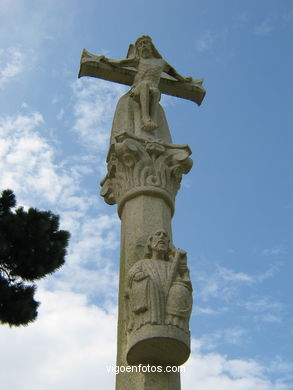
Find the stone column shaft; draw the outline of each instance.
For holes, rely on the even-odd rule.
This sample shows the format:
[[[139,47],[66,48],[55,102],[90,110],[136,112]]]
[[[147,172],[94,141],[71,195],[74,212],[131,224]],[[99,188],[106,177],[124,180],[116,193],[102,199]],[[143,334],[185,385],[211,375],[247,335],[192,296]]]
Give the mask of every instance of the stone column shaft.
[[[148,237],[153,231],[159,227],[164,228],[171,236],[171,212],[170,208],[162,198],[145,195],[140,195],[125,202],[121,216],[121,239],[120,262],[119,302],[117,353],[117,365],[122,366],[127,366],[126,356],[127,338],[125,319],[125,282],[127,273],[137,258],[143,256],[143,246],[137,246],[138,241],[143,237]],[[116,390],[155,390],[154,383],[158,383],[158,390],[179,390],[181,387],[168,387],[168,376],[160,374],[154,375],[146,375],[142,373],[118,373],[116,380]]]
[[[116,143],[112,144],[108,156],[108,174],[102,182],[102,188],[101,193],[107,203],[118,205],[118,213],[121,219],[121,238],[118,327],[117,356],[117,365],[128,367],[127,356],[129,349],[129,335],[127,327],[127,314],[126,304],[127,284],[126,280],[130,270],[139,260],[144,258],[144,251],[148,238],[154,231],[161,230],[165,231],[172,243],[172,235],[171,220],[174,213],[174,207],[175,197],[180,185],[182,174],[187,172],[191,169],[192,161],[189,157],[191,152],[187,145],[179,145],[165,144],[157,141],[143,139],[124,133],[116,137]],[[124,372],[116,375],[116,390],[180,390],[180,373],[151,372],[147,373],[139,372]]]

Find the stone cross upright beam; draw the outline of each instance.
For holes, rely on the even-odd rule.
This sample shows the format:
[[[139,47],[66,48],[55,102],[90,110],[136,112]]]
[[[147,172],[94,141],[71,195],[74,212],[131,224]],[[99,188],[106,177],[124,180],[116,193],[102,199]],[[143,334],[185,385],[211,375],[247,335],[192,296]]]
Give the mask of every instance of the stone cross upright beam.
[[[182,76],[162,58],[149,36],[141,36],[128,50],[127,58],[119,61],[111,60],[103,56],[95,56],[84,50],[82,54],[79,76],[91,76],[130,85],[130,89],[118,102],[114,116],[107,159],[107,175],[101,182],[101,194],[109,205],[117,204],[119,216],[121,220],[121,240],[117,355],[117,365],[133,367],[116,375],[116,390],[180,390],[180,374],[165,371],[167,366],[181,365],[188,359],[190,352],[190,339],[189,322],[192,306],[192,286],[187,265],[187,253],[173,245],[171,222],[175,207],[175,198],[180,186],[182,175],[188,173],[192,166],[191,151],[188,145],[179,145],[173,144],[164,111],[159,102],[161,93],[165,93],[201,103],[205,94],[202,81]],[[162,368],[155,370],[154,366]]]

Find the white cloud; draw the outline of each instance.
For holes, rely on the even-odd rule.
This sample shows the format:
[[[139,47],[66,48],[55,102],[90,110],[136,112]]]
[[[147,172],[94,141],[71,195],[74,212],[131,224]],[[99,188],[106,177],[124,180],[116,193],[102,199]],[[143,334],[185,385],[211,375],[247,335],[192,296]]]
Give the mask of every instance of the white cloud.
[[[10,328],[2,325],[0,334],[1,354],[6,359],[1,359],[1,386],[15,390],[58,389],[66,389],[79,390],[83,388],[93,388],[98,384],[100,388],[114,388],[114,375],[107,373],[106,366],[115,363],[116,338],[116,309],[108,312],[95,306],[89,305],[84,295],[61,291],[48,292],[43,290],[39,292],[38,298],[42,301],[38,321],[24,328]]]
[[[50,203],[54,203],[58,199],[65,188],[71,187],[69,192],[73,192],[74,183],[67,174],[57,173],[58,169],[54,162],[54,152],[45,138],[40,133],[45,120],[40,113],[35,112],[27,115],[19,114],[13,117],[0,117],[0,167],[1,171],[0,184],[0,188],[11,188],[17,192],[31,196],[41,196]]]
[[[220,277],[222,277],[222,279],[227,281],[238,282],[251,283],[254,281],[252,276],[242,272],[234,272],[233,270],[222,267],[218,267],[220,268],[218,269]]]
[[[106,215],[97,215],[96,218],[85,217],[79,219],[79,225],[75,230],[71,231],[72,236],[65,265],[52,277],[43,280],[42,285],[53,291],[56,289],[64,291],[73,291],[82,292],[90,297],[97,297],[103,306],[107,302],[116,300],[118,292],[118,273],[119,253],[118,249],[119,243],[119,225],[118,218],[114,215],[110,216]]]
[[[72,5],[70,12],[65,3],[56,0],[52,0],[48,2],[36,3],[33,8],[26,0],[1,0],[0,14],[1,16],[1,26],[0,35],[1,41],[8,45],[16,42],[22,47],[29,48],[34,54],[39,53],[46,56],[48,41],[56,39],[56,35],[60,38],[70,27],[72,33],[72,21],[71,17],[74,6]],[[33,60],[29,55],[29,63]]]
[[[64,109],[60,109],[56,117],[59,121],[60,120],[64,117],[64,113],[65,113]]]
[[[228,301],[237,294],[239,288],[243,285],[248,285],[256,282],[254,276],[249,275],[243,272],[236,272],[230,269],[223,267],[218,266],[214,272],[206,274],[204,273],[198,274],[198,279],[200,283],[200,293],[202,301],[207,301],[211,298],[219,298]]]
[[[258,274],[250,274],[242,272],[235,272],[234,270],[224,267],[217,266],[214,272],[210,273],[198,273],[197,277],[200,284],[200,295],[202,300],[206,302],[210,299],[214,298],[221,299],[227,302],[229,302],[238,295],[241,288],[245,286],[251,286],[263,282],[267,279],[273,277],[278,271],[281,263],[279,263],[269,265],[268,269],[262,273]]]
[[[274,315],[270,313],[267,313],[262,316],[262,321],[272,323],[277,323],[281,322],[281,318],[278,316]]]
[[[262,36],[266,36],[270,35],[273,30],[273,25],[271,21],[267,19],[264,19],[260,24],[255,27],[254,31],[256,35]]]
[[[71,292],[58,291],[50,292],[41,289],[38,293],[38,299],[42,301],[38,321],[24,328],[11,328],[2,325],[0,334],[1,354],[6,357],[1,362],[1,384],[3,388],[9,388],[15,390],[48,390],[52,387],[56,390],[90,388],[100,388],[107,389],[114,388],[115,374],[107,372],[107,366],[115,364],[116,356],[116,341],[117,309],[112,307],[108,310],[103,310],[96,306],[90,305],[85,295]],[[182,375],[182,389],[221,390],[290,390],[290,386],[285,384],[280,375],[286,378],[291,369],[291,365],[277,359],[266,367],[262,363],[252,359],[231,359],[224,355],[212,352],[207,353],[202,350],[203,340],[193,340],[193,348],[191,357],[185,365],[185,371]],[[272,371],[278,379],[274,382],[269,378]]]
[[[290,23],[291,23],[291,22],[293,18],[293,7],[292,5],[283,13],[282,18],[286,21],[284,22]]]
[[[196,305],[194,309],[193,309],[196,314],[212,315],[216,315],[220,313],[222,311],[220,310],[216,310],[212,308],[208,307],[202,307],[198,305]]]
[[[271,248],[262,250],[261,253],[261,255],[266,256],[279,256],[286,255],[287,253],[287,251],[282,248],[278,246]]]
[[[246,330],[242,328],[238,327],[229,328],[222,330],[218,330],[214,332],[203,335],[200,340],[199,343],[202,351],[209,351],[214,349],[223,344],[242,345],[246,343],[248,339],[248,334]]]
[[[72,86],[75,98],[74,112],[75,122],[72,129],[78,134],[82,143],[90,149],[94,148],[99,151],[105,151],[109,143],[111,132],[111,125],[114,113],[114,109],[119,98],[127,89],[127,88],[118,84],[92,78],[83,78],[74,82]]]
[[[241,12],[240,14],[235,17],[236,24],[237,23],[243,24],[246,23],[249,19],[247,12]]]
[[[164,94],[162,94],[161,98],[160,103],[165,110],[168,107],[174,107],[178,102],[178,98],[176,97]]]
[[[14,47],[10,47],[6,49],[0,49],[0,88],[3,88],[10,80],[14,78],[23,71],[24,67],[24,56],[22,52],[18,48]]]
[[[215,35],[210,31],[206,31],[196,42],[196,50],[200,52],[206,51],[210,49],[211,48],[213,44],[215,39]]]
[[[113,304],[117,300],[119,255],[118,251],[119,229],[118,216],[102,214],[96,193],[94,197],[82,187],[81,178],[83,174],[92,174],[91,168],[96,160],[76,156],[57,163],[54,145],[47,136],[44,117],[39,113],[33,112],[25,115],[20,114],[0,118],[0,185],[2,189],[10,187],[16,192],[18,203],[33,206],[51,208],[61,214],[62,227],[72,232],[65,265],[57,272],[38,282],[39,290],[36,298],[41,302],[38,320],[27,327],[18,329],[1,326],[0,338],[1,350],[1,387],[15,390],[58,389],[69,389],[93,388],[98,383],[100,388],[114,388],[115,375],[107,372],[106,367],[115,363],[117,314]],[[91,304],[92,301],[99,302],[99,307]]]
[[[237,302],[237,305],[244,308],[253,315],[253,318],[255,322],[259,323],[260,321],[268,323],[278,323],[282,322],[284,313],[284,305],[270,297],[262,296],[264,297],[255,297],[254,299],[250,298],[242,301],[242,300]]]
[[[280,311],[283,307],[283,306],[280,302],[272,300],[271,298],[267,297],[263,297],[258,299],[252,300],[245,300],[243,303],[246,309],[252,312],[259,313],[263,313],[269,311],[269,312],[276,311]]]
[[[275,262],[277,263],[270,264],[268,269],[264,272],[256,276],[256,280],[260,282],[262,282],[267,279],[272,277],[278,273],[282,264],[281,262]]]
[[[230,359],[226,356],[218,353],[202,353],[200,341],[194,340],[194,347],[191,357],[185,366],[186,370],[182,375],[182,389],[193,389],[197,388],[203,390],[256,390],[290,390],[290,385],[285,383],[284,379],[280,378],[275,381],[270,379],[270,372],[272,371],[262,364],[253,359]],[[276,374],[283,373],[281,371]]]
[[[85,194],[85,190],[81,187],[81,177],[80,170],[77,169],[77,164],[69,166],[63,163],[56,163],[55,149],[51,142],[45,135],[47,135],[44,118],[39,112],[32,112],[24,115],[20,113],[13,116],[0,117],[0,168],[1,172],[0,181],[0,189],[10,188],[15,191],[19,204],[28,205],[34,205],[34,207],[47,207],[53,205],[60,210],[68,210],[83,213],[97,203],[96,196]],[[78,165],[81,169],[90,162],[81,160]]]
[[[117,268],[119,256],[117,249],[119,242],[119,224],[117,215],[106,215],[97,194],[90,194],[82,187],[82,175],[92,174],[91,166],[97,162],[86,158],[78,162],[73,159],[57,163],[54,148],[46,137],[41,133],[46,134],[44,119],[40,113],[33,113],[25,115],[19,114],[13,117],[0,117],[0,189],[11,188],[15,193],[19,205],[50,209],[61,216],[61,224],[62,228],[70,231],[71,237],[65,266],[53,276],[47,278],[42,282],[47,288],[80,291],[86,291],[89,296],[100,294],[100,299],[113,300],[116,293],[118,283]]]

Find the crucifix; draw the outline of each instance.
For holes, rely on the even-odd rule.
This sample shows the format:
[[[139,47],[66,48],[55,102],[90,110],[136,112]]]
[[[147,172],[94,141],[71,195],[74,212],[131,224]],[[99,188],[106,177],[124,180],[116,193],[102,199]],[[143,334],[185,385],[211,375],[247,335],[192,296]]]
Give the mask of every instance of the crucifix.
[[[193,101],[200,105],[205,95],[205,91],[202,85],[203,80],[184,77],[162,58],[149,36],[143,34],[135,43],[130,45],[126,58],[118,61],[91,54],[84,49],[82,53],[79,77],[90,76],[129,85],[130,89],[118,102],[114,116],[107,159],[107,175],[101,182],[101,194],[109,205],[117,204],[119,216],[121,220],[121,237],[117,361],[120,371],[116,379],[116,390],[180,390],[180,372],[168,372],[166,367],[182,365],[190,356],[190,339],[189,322],[192,306],[192,287],[187,264],[187,254],[184,250],[176,248],[173,243],[171,221],[174,212],[175,198],[180,186],[182,174],[187,174],[192,166],[191,151],[188,145],[173,144],[164,111],[159,102],[161,93],[172,95]]]

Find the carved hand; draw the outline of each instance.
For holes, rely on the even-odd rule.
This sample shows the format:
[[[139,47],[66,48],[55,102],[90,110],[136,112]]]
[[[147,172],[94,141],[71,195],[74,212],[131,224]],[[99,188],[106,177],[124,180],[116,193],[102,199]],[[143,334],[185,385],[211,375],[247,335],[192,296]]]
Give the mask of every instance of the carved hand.
[[[176,253],[179,257],[183,257],[187,255],[187,252],[179,248],[174,250],[174,254],[176,257]]]
[[[141,272],[138,272],[134,275],[133,280],[136,281],[140,281],[146,278],[147,277],[149,276],[143,272],[139,271]]]

